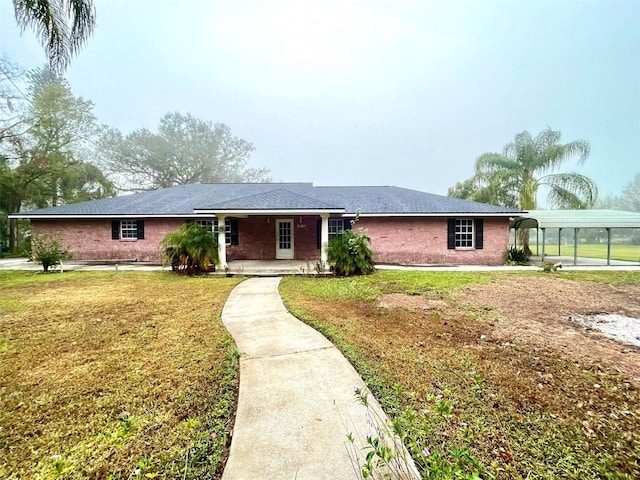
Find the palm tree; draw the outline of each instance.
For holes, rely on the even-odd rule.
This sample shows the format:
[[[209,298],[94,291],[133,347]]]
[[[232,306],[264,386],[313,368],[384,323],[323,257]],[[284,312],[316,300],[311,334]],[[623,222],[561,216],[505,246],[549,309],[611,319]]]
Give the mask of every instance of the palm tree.
[[[92,0],[13,0],[15,16],[18,24],[23,31],[28,27],[32,27],[40,39],[45,49],[51,69],[57,72],[63,72],[69,64],[72,57],[76,55],[84,44],[92,34],[95,27],[95,9]]]
[[[582,139],[560,145],[561,133],[547,128],[534,138],[526,131],[516,135],[513,142],[506,145],[501,153],[485,153],[476,160],[476,179],[488,188],[500,188],[504,195],[511,196],[517,199],[519,206],[522,210],[537,209],[537,195],[540,187],[544,186],[549,190],[547,198],[549,205],[556,208],[579,209],[589,208],[596,202],[598,190],[596,184],[586,176],[576,173],[554,173],[567,161],[577,158],[579,165],[583,164],[590,152],[590,144]],[[523,247],[530,253],[528,245],[528,231],[524,230],[519,234]]]

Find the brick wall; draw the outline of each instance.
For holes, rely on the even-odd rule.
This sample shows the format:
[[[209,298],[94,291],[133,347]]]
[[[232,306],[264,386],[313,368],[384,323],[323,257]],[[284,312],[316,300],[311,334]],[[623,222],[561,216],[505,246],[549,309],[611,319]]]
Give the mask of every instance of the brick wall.
[[[369,218],[363,216],[354,228],[365,228],[372,241],[371,245],[378,263],[421,264],[503,264],[502,254],[508,245],[508,220],[504,218],[484,219],[484,248],[480,250],[447,250],[447,218]],[[178,228],[184,223],[185,219],[145,219],[145,240],[111,240],[111,220],[42,220],[36,219],[31,221],[33,234],[44,233],[56,235],[77,260],[123,259],[135,259],[142,261],[161,262],[159,243],[165,234]],[[245,259],[266,260],[275,259],[276,226],[275,218],[256,216],[238,220],[239,245],[227,247],[227,260]],[[320,251],[317,247],[317,216],[282,216],[294,220],[294,259],[316,261],[320,256]]]
[[[145,262],[161,262],[159,243],[166,233],[177,230],[186,221],[182,219],[144,219],[145,235],[144,240],[111,240],[111,219],[89,220],[48,220],[32,219],[31,224],[32,234],[46,233],[55,236],[59,239],[62,246],[68,248],[74,260],[113,260],[117,259],[130,260],[134,259]]]
[[[503,253],[508,245],[508,218],[484,218],[484,244],[482,250],[447,250],[447,218],[376,218],[362,217],[353,229],[363,228],[367,230],[367,235],[372,238],[371,247],[376,254],[375,258],[377,263],[402,264],[481,264],[494,265],[503,264]]]

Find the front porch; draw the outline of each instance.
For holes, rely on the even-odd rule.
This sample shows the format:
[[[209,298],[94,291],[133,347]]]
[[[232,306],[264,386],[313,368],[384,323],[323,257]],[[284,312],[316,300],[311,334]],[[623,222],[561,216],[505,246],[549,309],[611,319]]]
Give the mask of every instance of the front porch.
[[[217,227],[219,265],[230,267],[230,263],[239,260],[273,260],[296,261],[309,262],[312,270],[317,261],[327,265],[327,247],[329,240],[329,216],[337,216],[341,218],[345,211],[344,207],[329,204],[314,198],[283,188],[236,197],[204,208],[193,208],[197,220],[211,223],[215,232]],[[254,264],[245,264],[243,268],[259,268]]]

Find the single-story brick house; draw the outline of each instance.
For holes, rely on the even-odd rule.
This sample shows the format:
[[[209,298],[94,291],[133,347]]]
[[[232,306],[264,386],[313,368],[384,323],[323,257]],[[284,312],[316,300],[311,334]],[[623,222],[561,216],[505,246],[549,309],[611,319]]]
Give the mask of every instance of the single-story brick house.
[[[401,264],[501,264],[508,244],[509,219],[522,213],[516,210],[391,186],[344,186],[324,187],[306,183],[243,183],[239,184],[191,184],[135,194],[17,213],[11,217],[31,219],[32,234],[45,233],[55,235],[77,260],[131,260],[157,262],[161,260],[159,242],[167,233],[175,230],[187,221],[196,221],[218,232],[221,264],[234,260],[266,260],[289,259],[317,261],[326,259],[326,246],[329,240],[346,228],[351,228],[351,222],[358,214],[359,220],[353,228],[365,228],[378,263]],[[224,224],[224,229],[217,229],[218,224]]]

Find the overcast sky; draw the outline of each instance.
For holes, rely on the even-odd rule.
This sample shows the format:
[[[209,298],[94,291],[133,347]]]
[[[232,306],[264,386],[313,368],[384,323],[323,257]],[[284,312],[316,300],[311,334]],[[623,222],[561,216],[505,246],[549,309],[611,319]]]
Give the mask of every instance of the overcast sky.
[[[475,158],[487,151],[498,151],[518,133],[526,129],[534,135],[548,126],[563,133],[563,142],[581,139],[591,142],[591,155],[582,168],[574,164],[566,167],[594,178],[604,194],[617,194],[640,169],[640,2],[512,2],[290,1],[96,0],[98,29],[66,73],[75,94],[93,100],[98,119],[125,132],[142,127],[156,130],[160,118],[167,112],[178,111],[231,126],[232,132],[255,145],[251,166],[270,168],[273,181],[311,181],[318,185],[396,185],[445,195],[448,187],[472,175]],[[18,32],[10,0],[0,0],[0,48],[10,59],[27,69],[43,65],[46,56],[32,31]]]

